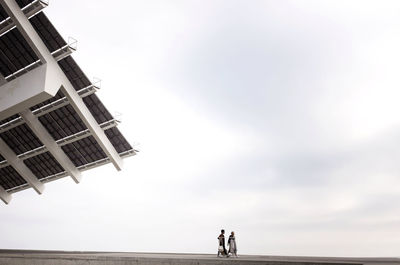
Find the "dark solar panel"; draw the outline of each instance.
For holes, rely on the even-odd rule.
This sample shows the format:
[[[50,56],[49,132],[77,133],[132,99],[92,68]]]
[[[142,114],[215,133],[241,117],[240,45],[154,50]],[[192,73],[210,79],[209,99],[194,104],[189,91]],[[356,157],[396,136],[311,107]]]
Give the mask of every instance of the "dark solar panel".
[[[60,66],[76,90],[79,90],[90,85],[91,83],[72,57],[69,56],[64,59],[58,62]],[[84,98],[83,100],[87,106],[98,123],[100,124],[106,121],[113,119],[112,115],[109,112],[95,94],[89,96]]]
[[[21,185],[26,184],[26,182],[16,171],[13,167],[9,166],[2,168],[0,168],[0,184],[5,190],[16,187]]]
[[[89,109],[91,113],[99,124],[113,119],[112,115],[109,112],[102,103],[97,96],[98,95],[93,94],[89,96],[84,98],[83,100],[86,105]]]
[[[17,114],[11,116],[10,117],[0,121],[0,125],[4,124],[19,117],[21,117]]]
[[[128,143],[124,137],[120,132],[118,128],[114,127],[113,128],[106,130],[105,133],[108,138],[118,153],[121,153],[132,149],[131,145]]]
[[[4,10],[2,6],[0,6],[0,22],[4,20],[9,17],[5,10]]]
[[[40,141],[32,131],[26,124],[23,124],[0,134],[0,136],[13,151],[18,155],[44,145]]]
[[[0,22],[4,20],[9,17],[7,13],[3,8],[4,7],[0,6]],[[22,8],[31,3],[32,2],[34,1],[32,0],[18,0],[16,1],[18,5]]]
[[[29,4],[33,2],[35,0],[16,0],[17,4],[21,7],[19,8],[22,8]]]
[[[1,36],[0,41],[0,70],[1,74],[5,77],[21,69],[38,60],[38,58],[32,49],[17,28],[14,29]]]
[[[71,160],[76,167],[81,166],[101,159],[106,158],[106,155],[96,141],[92,135],[88,137],[62,147],[63,150]]]
[[[91,84],[90,80],[89,80],[75,61],[71,56],[69,56],[58,62],[63,71],[76,90],[79,90],[90,85]]]
[[[67,44],[65,41],[58,32],[48,19],[42,11],[35,16],[30,19],[30,21],[37,32],[49,50],[51,52],[52,52],[60,48],[65,46]]]
[[[40,121],[55,140],[58,140],[65,137],[82,131],[86,129],[85,125],[71,105],[66,105],[68,106],[63,107],[44,115],[38,118]]]
[[[48,152],[41,154],[31,158],[24,160],[24,164],[28,167],[37,178],[40,179],[65,171],[55,158]]]

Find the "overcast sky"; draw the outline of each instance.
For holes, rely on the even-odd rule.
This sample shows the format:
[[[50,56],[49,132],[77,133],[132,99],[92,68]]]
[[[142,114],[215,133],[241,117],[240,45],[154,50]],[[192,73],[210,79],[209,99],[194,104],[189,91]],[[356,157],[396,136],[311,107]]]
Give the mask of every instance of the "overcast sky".
[[[0,203],[0,248],[216,253],[219,228],[236,231],[239,254],[357,256],[398,256],[400,241],[400,77],[400,1],[257,1],[217,0],[159,1],[52,0],[45,12],[65,38],[71,36],[78,39],[78,51],[73,55],[88,76],[102,78],[102,87],[98,95],[112,113],[122,120],[120,130],[140,152],[137,156],[126,159],[123,171],[118,172],[110,165],[84,172],[82,184],[77,185],[69,178],[47,184],[44,194],[39,196],[31,189],[16,194],[8,207]]]

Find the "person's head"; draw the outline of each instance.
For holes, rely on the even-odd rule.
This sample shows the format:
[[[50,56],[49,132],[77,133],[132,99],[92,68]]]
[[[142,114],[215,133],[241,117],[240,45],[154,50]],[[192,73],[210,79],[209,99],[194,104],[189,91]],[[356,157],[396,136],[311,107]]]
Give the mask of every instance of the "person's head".
[[[234,232],[233,230],[231,233],[231,234],[233,237],[235,233]]]
[[[221,233],[224,234],[225,232],[225,230],[223,229],[221,229]]]

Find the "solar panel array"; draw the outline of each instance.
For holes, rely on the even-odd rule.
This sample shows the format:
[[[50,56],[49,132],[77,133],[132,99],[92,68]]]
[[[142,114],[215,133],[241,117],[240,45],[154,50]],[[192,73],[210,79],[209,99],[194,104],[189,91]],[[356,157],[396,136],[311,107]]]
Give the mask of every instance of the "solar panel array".
[[[54,97],[30,108],[48,132],[59,145],[67,156],[78,169],[83,170],[109,162],[106,154],[85,125],[78,114],[59,90]],[[54,157],[19,115],[15,114],[8,118],[0,121],[0,137],[23,162],[41,182],[46,182],[66,175],[66,171]],[[136,152],[121,133],[114,125],[118,124],[95,93],[96,87],[87,77],[72,57],[69,55],[58,61],[60,67],[75,89],[79,94],[97,122],[104,130],[105,134],[115,149],[121,157],[132,156]],[[13,79],[40,65],[38,57],[24,38],[16,26],[0,35],[0,74],[8,81]],[[50,52],[56,52],[66,47],[67,43],[61,36],[43,12],[39,12],[28,19]],[[0,155],[0,186],[8,192],[12,193],[29,187],[23,177]],[[23,10],[38,1],[29,0],[15,0]],[[10,19],[4,9],[0,5],[0,25]]]

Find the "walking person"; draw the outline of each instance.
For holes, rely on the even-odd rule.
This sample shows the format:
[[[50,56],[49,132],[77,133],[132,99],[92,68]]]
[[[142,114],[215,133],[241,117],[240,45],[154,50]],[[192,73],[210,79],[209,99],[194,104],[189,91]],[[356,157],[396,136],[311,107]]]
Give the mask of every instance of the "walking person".
[[[221,253],[222,255],[227,257],[228,255],[227,251],[225,247],[225,238],[224,233],[225,235],[225,230],[223,229],[222,228],[221,233],[218,237],[219,244],[217,257],[221,257],[220,256]]]
[[[229,249],[228,253],[235,256],[236,258],[237,256],[237,246],[236,242],[235,235],[234,231],[232,231],[230,237],[229,235],[228,243]]]

